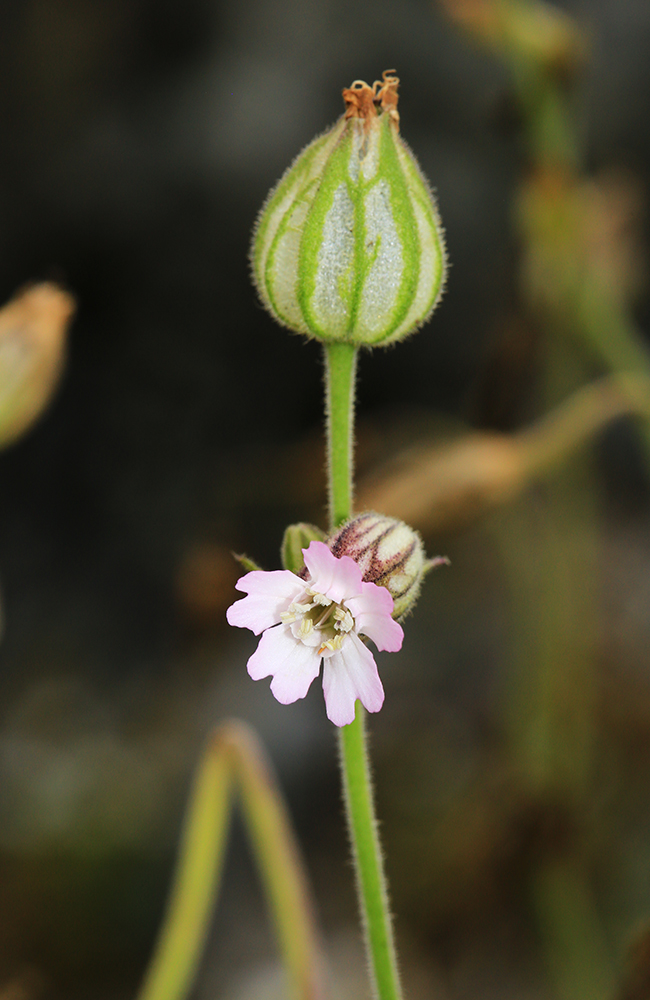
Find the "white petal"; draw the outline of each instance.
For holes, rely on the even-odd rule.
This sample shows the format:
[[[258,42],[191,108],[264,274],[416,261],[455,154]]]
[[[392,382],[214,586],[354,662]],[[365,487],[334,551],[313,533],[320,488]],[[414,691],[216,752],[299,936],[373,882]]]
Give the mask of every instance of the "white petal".
[[[357,621],[357,632],[368,637],[374,642],[378,649],[384,651],[395,652],[401,649],[404,636],[402,627],[391,618],[375,615],[362,615]]]
[[[392,596],[387,588],[368,582],[364,582],[360,595],[352,597],[346,602],[355,617],[359,614],[363,613],[391,615],[394,604]],[[354,610],[351,608],[354,603]]]
[[[328,718],[337,726],[344,726],[355,720],[355,702],[357,697],[369,712],[377,712],[382,706],[384,699],[384,692],[373,655],[355,634],[351,632],[341,650],[325,660],[323,672],[323,687]]]
[[[310,576],[309,586],[320,593],[324,593],[331,585],[337,565],[337,560],[325,544],[317,541],[312,541],[308,547],[302,550],[306,568]]]
[[[248,673],[255,680],[271,675],[273,679],[270,690],[281,704],[288,704],[305,697],[312,682],[319,673],[321,658],[314,649],[306,646],[294,637],[289,626],[281,625],[265,631],[261,638],[256,651],[248,661]]]
[[[357,633],[366,635],[374,642],[378,649],[393,652],[398,651],[401,647],[403,639],[403,631],[400,625],[394,621],[391,615],[393,608],[393,599],[387,588],[364,582],[361,596],[348,599],[345,603],[351,612],[355,620],[355,629]]]
[[[303,550],[304,561],[310,575],[309,586],[314,590],[325,595],[335,602],[340,602],[349,596],[361,594],[362,590],[362,573],[360,567],[348,555],[337,559],[323,542],[312,541],[307,549]]]
[[[249,629],[257,635],[281,621],[280,616],[298,595],[304,591],[306,584],[289,571],[253,571],[238,580],[236,588],[250,596],[236,602],[228,608],[226,616],[230,625]]]

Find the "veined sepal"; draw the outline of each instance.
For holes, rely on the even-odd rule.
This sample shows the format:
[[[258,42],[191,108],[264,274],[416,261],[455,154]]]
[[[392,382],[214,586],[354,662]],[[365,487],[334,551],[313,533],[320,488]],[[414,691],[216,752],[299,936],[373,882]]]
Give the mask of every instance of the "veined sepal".
[[[303,554],[303,549],[307,549],[311,541],[325,541],[325,533],[318,527],[304,522],[300,522],[288,526],[285,530],[281,547],[281,558],[284,569],[289,570],[297,575],[303,571],[305,566]]]
[[[398,79],[389,72],[371,87],[359,80],[343,91],[347,113],[328,131],[313,141],[296,159],[269,196],[256,222],[251,253],[254,279],[262,302],[278,322],[297,332],[325,342],[338,341],[370,346],[394,343],[417,329],[429,318],[443,291],[446,261],[442,229],[433,195],[411,151],[399,136],[399,117],[396,110]]]

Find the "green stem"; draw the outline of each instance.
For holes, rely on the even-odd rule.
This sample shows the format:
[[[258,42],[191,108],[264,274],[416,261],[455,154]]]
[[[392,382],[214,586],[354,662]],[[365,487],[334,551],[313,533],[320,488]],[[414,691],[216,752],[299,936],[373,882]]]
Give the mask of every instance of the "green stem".
[[[375,995],[380,1000],[399,1000],[401,993],[381,852],[375,815],[365,733],[365,710],[358,702],[355,722],[340,728],[340,752],[345,802],[357,879],[357,887]]]
[[[334,529],[350,518],[352,510],[353,446],[354,418],[354,389],[358,349],[354,345],[343,343],[332,343],[325,346],[326,378],[327,450],[329,501],[330,507],[330,527]]]
[[[366,743],[363,707],[358,702],[355,721],[340,729],[340,756],[345,805],[356,873],[359,903],[364,929],[374,994],[380,1000],[399,1000],[401,994],[382,858],[377,829]],[[337,343],[325,346],[326,369],[327,445],[331,529],[350,518],[352,511],[352,473],[354,384],[357,350],[353,345]]]

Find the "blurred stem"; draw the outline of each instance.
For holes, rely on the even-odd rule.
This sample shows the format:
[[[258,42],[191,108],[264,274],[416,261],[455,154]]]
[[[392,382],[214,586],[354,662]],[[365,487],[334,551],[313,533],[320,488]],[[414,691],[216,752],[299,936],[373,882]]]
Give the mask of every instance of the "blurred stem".
[[[630,416],[648,421],[650,417],[650,378],[637,374],[608,375],[596,381],[580,387],[556,407],[545,414],[533,424],[514,435],[513,439],[520,451],[521,459],[526,471],[526,478],[529,482],[545,470],[555,468],[614,420],[624,416]]]
[[[513,646],[507,722],[515,757],[548,825],[544,848],[532,873],[531,895],[550,972],[561,1000],[604,1000],[612,984],[612,973],[604,933],[600,924],[585,862],[581,823],[592,784],[595,734],[595,701],[599,695],[595,655],[599,639],[597,579],[598,486],[590,456],[585,454],[544,480],[534,495],[512,508],[506,522],[500,522],[498,538],[510,582]],[[548,409],[584,379],[581,346],[564,337],[562,331],[548,327],[544,363],[544,403]]]
[[[561,1000],[606,1000],[611,997],[614,978],[608,959],[608,950],[603,931],[597,916],[588,875],[574,856],[561,856],[547,859],[533,875],[534,900],[551,967],[551,973],[557,984]]]
[[[531,892],[552,976],[562,1000],[601,1000],[611,987],[611,968],[580,845],[582,807],[591,785],[595,733],[594,708],[598,680],[595,657],[598,629],[596,592],[598,519],[598,484],[589,456],[582,457],[544,482],[539,494],[513,512],[503,532],[502,544],[511,575],[515,673],[509,708],[513,749],[552,827],[532,878]],[[496,0],[502,21],[503,55],[508,63],[521,112],[532,177],[540,194],[539,212],[570,216],[580,181],[582,151],[573,105],[572,73],[578,66],[582,47],[578,26],[553,6],[533,0]],[[545,349],[542,398],[546,413],[585,381],[585,347],[596,353],[609,371],[649,373],[648,360],[618,302],[591,263],[578,230],[573,256],[587,265],[567,268],[565,234],[543,226],[522,226],[521,236],[530,260],[550,259],[549,274],[557,280],[546,296]],[[540,304],[533,287],[523,287],[532,314]],[[537,31],[521,31],[527,20]]]
[[[559,168],[568,173],[573,173],[578,169],[580,156],[573,115],[555,80],[549,78],[542,68],[526,60],[519,51],[509,50],[508,56],[515,89],[523,112],[524,126],[529,153],[536,167]]]
[[[249,727],[235,720],[222,724],[212,736],[196,776],[185,823],[176,872],[164,924],[138,1000],[184,1000],[191,992],[217,897],[224,856],[226,834],[235,784],[239,786],[245,819],[281,947],[282,954],[296,1000],[320,1000],[324,997],[321,948],[303,866],[280,792],[260,742]]]
[[[573,93],[552,64],[546,65],[535,60],[528,51],[514,45],[505,44],[504,51],[512,75],[513,85],[521,110],[529,157],[538,176],[545,171],[561,181],[566,203],[573,198],[579,182],[582,156],[573,104]],[[628,305],[614,294],[602,277],[592,269],[581,273],[578,279],[570,283],[557,322],[565,327],[567,336],[573,336],[576,329],[589,349],[608,372],[618,374],[634,372],[650,376],[650,354],[630,315]],[[516,16],[518,11],[543,6],[535,0],[498,0],[508,38],[508,19]],[[645,446],[650,459],[650,425],[645,420],[641,429]],[[523,232],[522,236],[535,246],[535,234]],[[559,18],[564,16],[558,11],[554,15]],[[581,253],[582,247],[576,246],[576,252]]]
[[[163,927],[137,1000],[180,1000],[188,995],[192,987],[209,927],[209,922],[218,892],[223,860],[233,781],[232,769],[218,734],[211,739],[195,778],[184,826],[174,880]]]
[[[585,332],[594,350],[606,368],[613,373],[623,375],[634,373],[650,378],[650,354],[639,333],[625,308],[593,278],[585,286],[577,297],[577,318],[579,327]],[[650,461],[650,422],[646,419],[639,423],[646,451],[646,460]]]
[[[355,721],[339,730],[339,741],[344,798],[357,880],[358,897],[364,930],[374,995],[381,1000],[399,1000],[401,993],[383,866],[376,821],[364,723],[366,710],[357,701]],[[357,349],[351,345],[338,343],[325,346],[328,474],[330,497],[330,516],[332,529],[349,519],[352,513],[352,466],[354,411],[354,385]]]
[[[597,575],[593,546],[593,506],[571,488],[575,468],[564,483],[548,480],[536,500],[529,496],[510,510],[507,518],[498,517],[498,543],[510,583],[513,644],[507,720],[512,750],[532,800],[537,802],[545,825],[543,846],[531,873],[530,894],[550,975],[560,1000],[604,1000],[610,993],[612,973],[605,936],[599,920],[584,854],[582,822],[592,780],[594,734],[594,701],[598,695],[594,664],[594,647],[598,640],[593,588]]]
[[[323,964],[318,933],[309,891],[288,815],[263,747],[253,731],[242,723],[229,723],[224,737],[234,750],[235,765],[246,823],[275,925],[286,968],[293,983],[295,996],[304,1000],[316,1000],[323,997]]]
[[[593,702],[598,682],[595,656],[598,628],[594,583],[597,579],[597,480],[588,458],[580,458],[515,508],[498,533],[512,588],[513,674],[508,708],[513,753],[553,829],[547,832],[544,851],[533,873],[532,895],[550,967],[562,1000],[600,1000],[611,986],[611,970],[579,839],[582,807],[590,790],[595,730]],[[533,214],[520,214],[520,236],[529,261],[541,270],[521,289],[531,315],[545,318],[544,412],[584,382],[587,355],[618,375],[649,377],[650,360],[630,318],[624,285],[616,292],[591,253],[589,230],[566,222],[582,218],[576,209],[583,187],[581,142],[574,112],[575,81],[585,47],[578,23],[552,4],[535,0],[488,0],[488,4],[451,5],[452,14],[469,9],[464,21],[492,44],[510,69],[528,154],[529,176],[523,188],[526,195],[536,191],[538,200]],[[533,432],[527,435],[530,454],[540,458],[551,441]],[[542,430],[562,431],[560,423],[550,418]],[[480,14],[488,10],[487,30],[482,30]],[[650,455],[650,432],[644,436]]]
[[[581,154],[573,109],[567,97],[568,92],[560,66],[568,60],[571,64],[579,56],[576,50],[577,32],[575,28],[570,29],[565,14],[538,0],[493,0],[501,39],[501,53],[509,65],[514,89],[522,111],[522,121],[531,161],[538,167],[560,168],[568,172],[578,170]]]

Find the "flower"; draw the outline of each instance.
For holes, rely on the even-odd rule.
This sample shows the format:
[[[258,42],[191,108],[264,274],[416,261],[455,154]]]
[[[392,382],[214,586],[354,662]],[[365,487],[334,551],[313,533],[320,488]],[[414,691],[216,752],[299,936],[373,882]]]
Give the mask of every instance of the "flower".
[[[227,619],[231,625],[249,629],[257,635],[263,633],[256,651],[247,662],[248,673],[255,681],[272,675],[271,691],[280,703],[289,704],[305,697],[324,660],[323,687],[328,718],[337,726],[347,725],[355,719],[355,703],[358,698],[369,712],[378,712],[384,702],[384,692],[373,655],[359,635],[370,637],[379,650],[396,651],[402,647],[403,629],[392,617],[393,599],[386,588],[363,581],[361,567],[348,556],[336,557],[323,542],[313,540],[303,552],[306,574],[305,580],[287,570],[267,572],[253,570],[237,582],[237,588],[248,595],[228,608]]]

